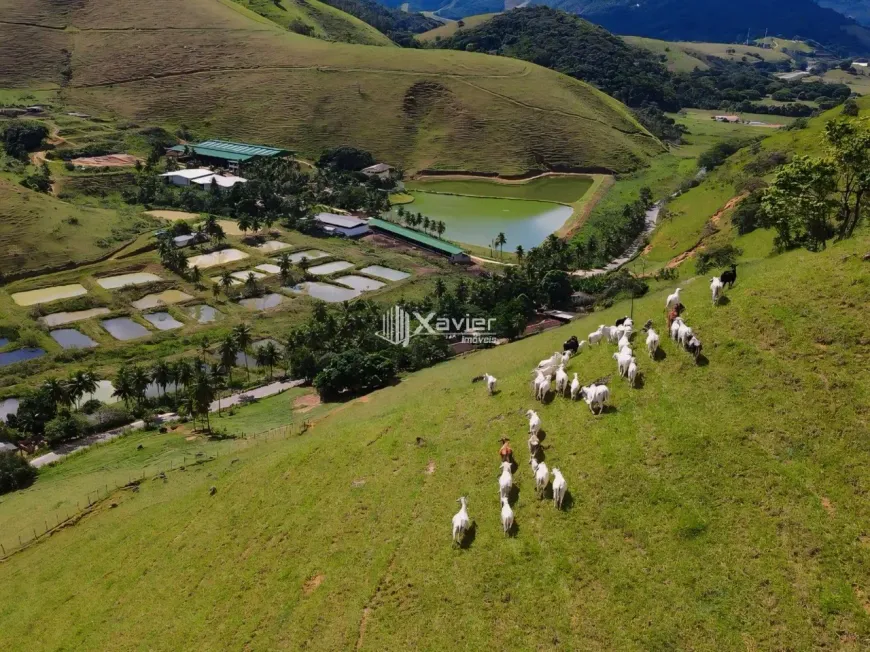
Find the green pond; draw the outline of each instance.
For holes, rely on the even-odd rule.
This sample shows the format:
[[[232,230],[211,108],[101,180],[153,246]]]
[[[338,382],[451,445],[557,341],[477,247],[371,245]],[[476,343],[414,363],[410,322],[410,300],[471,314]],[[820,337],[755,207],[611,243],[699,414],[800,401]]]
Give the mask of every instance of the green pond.
[[[479,180],[462,180],[458,181],[436,180],[406,183],[407,192],[415,198],[413,203],[405,205],[405,209],[445,223],[446,229],[443,238],[460,242],[487,247],[500,232],[504,233],[507,241],[504,249],[512,251],[519,245],[527,249],[541,244],[547,236],[559,230],[571,216],[572,208],[557,202],[574,203],[582,197],[592,184],[592,180],[584,177],[544,177],[528,183],[511,185]]]

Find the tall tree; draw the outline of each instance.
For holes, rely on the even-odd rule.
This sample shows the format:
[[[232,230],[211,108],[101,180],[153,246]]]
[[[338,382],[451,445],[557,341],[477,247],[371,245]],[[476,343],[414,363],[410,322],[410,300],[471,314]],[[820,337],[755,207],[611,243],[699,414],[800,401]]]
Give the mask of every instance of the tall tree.
[[[136,394],[133,381],[131,368],[126,365],[122,365],[117,371],[114,383],[114,391],[112,396],[120,399],[124,401],[126,407],[129,408],[130,401],[136,398]]]
[[[232,370],[236,363],[236,358],[239,351],[237,340],[232,335],[228,335],[220,344],[218,350],[218,354],[221,365],[227,373],[229,384],[232,385]]]
[[[233,330],[233,336],[239,351],[245,353],[245,365],[248,381],[250,381],[250,376],[247,353],[253,341],[252,335],[252,331],[249,325],[242,323],[236,326]]]
[[[165,395],[167,386],[172,382],[172,370],[169,364],[163,360],[159,360],[152,366],[151,373],[151,381],[157,386],[160,391],[161,396]]]
[[[56,406],[67,407],[71,404],[71,400],[70,393],[66,384],[58,379],[54,378],[49,378],[42,383],[42,390]]]
[[[837,188],[840,198],[838,239],[848,238],[852,235],[862,216],[864,198],[870,190],[870,119],[865,118],[860,120],[838,120],[828,122],[825,126],[825,136],[828,146],[828,153],[837,168]]]

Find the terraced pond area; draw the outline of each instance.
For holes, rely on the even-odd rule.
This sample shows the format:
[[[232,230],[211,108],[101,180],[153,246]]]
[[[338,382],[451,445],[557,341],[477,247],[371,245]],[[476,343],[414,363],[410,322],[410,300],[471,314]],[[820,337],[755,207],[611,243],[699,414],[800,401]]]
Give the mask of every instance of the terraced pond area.
[[[104,329],[109,332],[112,336],[119,340],[124,341],[145,337],[150,335],[150,331],[140,324],[128,318],[118,318],[101,321],[101,323]]]
[[[14,302],[20,306],[28,306],[52,302],[58,300],[71,298],[87,294],[87,289],[79,284],[69,284],[71,285],[56,286],[28,291],[15,293],[11,295]]]
[[[408,182],[405,189],[415,200],[404,208],[444,222],[447,227],[443,237],[454,241],[487,247],[500,232],[505,234],[508,249],[513,250],[519,245],[527,249],[541,244],[547,236],[561,228],[574,212],[569,205],[579,201],[591,187],[593,179],[583,176],[551,176],[538,178],[525,183],[500,183],[477,179],[463,180],[428,179]]]
[[[231,248],[216,252],[194,256],[188,259],[188,266],[192,268],[195,266],[201,269],[227,264],[248,258],[250,255],[240,250]]]
[[[118,289],[126,287],[154,282],[163,280],[155,274],[144,272],[119,275],[98,279],[97,280],[98,285],[105,289]]]
[[[0,353],[0,367],[2,367],[40,357],[44,355],[45,351],[40,348],[25,347],[16,350]]]
[[[353,267],[352,263],[345,261],[335,261],[310,267],[308,270],[311,274],[320,275],[326,275],[347,269]]]
[[[60,329],[51,331],[50,336],[64,349],[77,349],[94,348],[98,346],[98,343],[86,335],[75,329]]]
[[[330,303],[337,303],[354,299],[360,295],[361,291],[320,282],[304,282],[286,289],[295,294],[307,295],[320,300]]]
[[[132,302],[132,306],[139,310],[143,310],[158,307],[164,305],[169,305],[186,301],[194,298],[190,295],[178,290],[167,290],[161,293],[149,294],[136,301]]]
[[[41,317],[40,321],[48,327],[58,326],[85,320],[110,313],[109,308],[95,308],[93,309],[70,312],[59,312]]]

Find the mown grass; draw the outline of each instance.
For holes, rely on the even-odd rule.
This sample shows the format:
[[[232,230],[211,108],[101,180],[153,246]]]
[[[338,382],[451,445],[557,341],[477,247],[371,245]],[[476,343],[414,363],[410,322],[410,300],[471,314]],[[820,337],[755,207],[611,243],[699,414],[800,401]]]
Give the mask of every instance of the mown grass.
[[[340,407],[299,438],[253,447],[235,457],[152,482],[41,544],[0,565],[0,639],[5,649],[243,648],[382,649],[696,649],[863,649],[870,639],[870,619],[866,612],[869,512],[863,495],[870,455],[865,437],[870,388],[866,375],[857,374],[870,333],[862,311],[870,299],[870,285],[861,256],[870,242],[866,233],[819,254],[800,251],[746,265],[724,305],[712,308],[705,279],[683,281],[687,317],[704,343],[706,360],[700,367],[666,340],[663,359],[654,363],[640,355],[641,389],[612,378],[612,409],[594,418],[585,405],[558,398],[541,408],[548,465],[563,469],[571,496],[563,513],[535,499],[524,452],[529,368],[572,333],[580,335],[628,311],[625,303],[555,331],[415,374],[401,384]],[[497,497],[498,437],[512,436],[518,460],[515,537],[502,537]],[[569,367],[585,381],[614,373],[612,346],[584,351]],[[458,495],[467,495],[476,531],[464,550],[451,549],[448,530]],[[661,326],[664,297],[673,288],[663,288],[633,304],[636,323],[652,316]],[[500,393],[492,398],[469,380],[486,370],[499,378]]]
[[[327,147],[348,143],[372,151],[377,158],[411,171],[429,168],[514,174],[549,168],[628,171],[642,164],[662,146],[639,126],[624,106],[589,86],[549,70],[512,59],[462,52],[390,48],[332,43],[293,34],[230,3],[191,0],[188,16],[178,18],[168,30],[166,19],[177,9],[170,0],[157,0],[147,6],[125,0],[59,8],[46,0],[35,3],[15,3],[7,10],[10,22],[43,22],[71,29],[44,29],[4,24],[0,35],[10,48],[0,64],[0,86],[63,84],[67,105],[99,116],[114,116],[140,123],[186,126],[199,138],[210,136],[289,147],[313,159]]]

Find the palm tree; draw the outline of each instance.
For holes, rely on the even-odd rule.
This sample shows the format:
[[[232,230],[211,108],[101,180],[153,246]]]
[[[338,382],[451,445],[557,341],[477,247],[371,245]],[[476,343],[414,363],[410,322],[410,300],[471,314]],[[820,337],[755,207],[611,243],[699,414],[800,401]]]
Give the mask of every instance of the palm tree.
[[[207,335],[204,335],[199,344],[200,354],[204,360],[208,356],[209,352],[210,345],[210,341]]]
[[[515,252],[518,262],[522,262],[525,254],[524,249],[522,245],[518,245],[515,251]]]
[[[430,220],[428,216],[427,216],[425,217],[424,217],[422,222],[423,226],[423,230],[428,233],[430,226]]]
[[[129,409],[130,400],[134,399],[136,395],[133,382],[131,369],[125,365],[119,368],[114,383],[115,389],[112,396],[120,399],[124,401],[126,407]]]
[[[210,432],[210,420],[209,416],[211,405],[215,398],[215,390],[210,377],[207,373],[201,372],[196,375],[194,384],[193,397],[193,402],[194,412],[200,415],[204,415],[207,423],[207,431]]]
[[[151,370],[151,379],[160,390],[161,396],[165,396],[167,385],[171,384],[172,376],[172,370],[168,364],[165,361],[161,360],[154,364]]]
[[[189,272],[189,276],[190,280],[195,286],[199,287],[201,283],[202,276],[198,266],[193,266]]]
[[[247,232],[252,229],[252,218],[248,215],[244,214],[238,218],[237,223],[239,229],[243,232],[243,236],[246,237]]]
[[[67,390],[70,394],[70,398],[75,402],[77,410],[79,408],[79,402],[82,397],[89,394],[93,394],[98,389],[98,379],[95,373],[90,371],[79,371],[69,377],[67,384]]]
[[[212,214],[208,214],[202,226],[202,230],[211,237],[213,236],[216,230],[221,228],[217,221],[217,217]]]
[[[67,406],[71,404],[71,399],[67,385],[63,382],[55,378],[49,378],[42,384],[42,389],[51,401],[57,406]]]
[[[131,382],[135,397],[140,408],[146,397],[147,389],[151,381],[148,373],[141,367],[137,365],[132,368],[131,375]]]
[[[234,285],[235,279],[228,270],[224,270],[221,275],[220,280],[220,284],[224,290],[225,294],[228,294],[228,290]]]
[[[211,287],[212,294],[214,299],[218,300],[220,295],[221,289],[221,287],[219,283],[213,283]]]
[[[503,232],[500,232],[495,239],[495,246],[501,249],[501,257],[503,257],[503,248],[507,241],[505,236]]]
[[[282,253],[279,258],[278,261],[281,279],[283,284],[287,284],[290,277],[290,273],[292,268],[292,261],[287,253]]]
[[[211,369],[210,380],[211,384],[214,390],[218,405],[218,414],[221,415],[220,391],[226,387],[223,376],[223,367],[216,365]]]
[[[274,342],[270,341],[263,346],[259,347],[256,351],[255,357],[256,361],[259,366],[269,366],[269,379],[271,380],[273,376],[273,368],[280,360],[280,353]]]
[[[178,401],[178,385],[181,384],[188,388],[189,388],[193,375],[193,370],[189,362],[183,359],[179,359],[174,366],[174,374],[175,392],[176,404]]]
[[[258,294],[259,288],[255,274],[252,272],[250,272],[244,283],[245,287],[245,292],[250,296],[254,296]]]
[[[232,370],[236,363],[236,358],[239,351],[237,341],[232,335],[228,335],[219,345],[218,352],[220,363],[226,371],[228,375],[229,384],[232,385]]]
[[[436,229],[438,234],[439,238],[441,238],[446,230],[446,226],[444,222],[443,221],[439,221],[438,220]]]
[[[239,351],[247,353],[252,343],[252,332],[250,326],[243,323],[237,325],[233,330],[233,336]],[[250,376],[248,364],[247,354],[245,357],[245,364],[248,381],[250,381]]]

